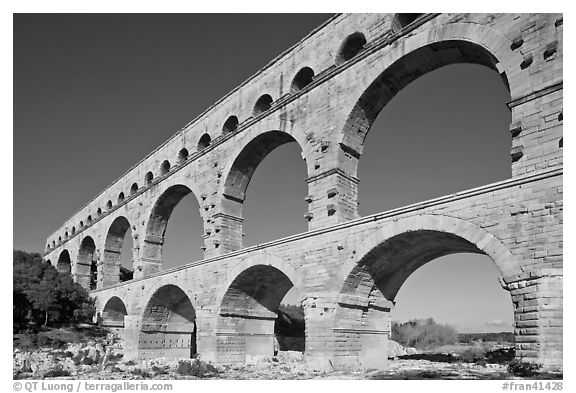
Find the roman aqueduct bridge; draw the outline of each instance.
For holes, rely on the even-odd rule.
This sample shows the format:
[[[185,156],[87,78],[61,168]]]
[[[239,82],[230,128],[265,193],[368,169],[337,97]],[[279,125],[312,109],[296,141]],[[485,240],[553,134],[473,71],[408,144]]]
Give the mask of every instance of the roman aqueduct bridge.
[[[310,361],[342,368],[386,366],[389,314],[400,286],[415,269],[440,256],[462,252],[486,254],[494,261],[514,305],[516,358],[554,368],[562,368],[563,95],[562,47],[562,14],[348,14],[334,16],[237,87],[121,176],[48,237],[44,258],[62,271],[69,271],[77,282],[91,289],[103,322],[122,331],[127,353],[142,356],[189,356],[198,352],[203,358],[221,362],[243,362],[251,355],[272,354],[274,343],[274,322],[281,299],[294,285],[299,291],[305,314],[305,355]],[[418,77],[440,67],[457,63],[481,64],[499,74],[510,93],[512,177],[506,180],[366,217],[358,216],[357,169],[369,128],[380,111],[395,94]],[[307,166],[307,232],[246,248],[242,244],[243,203],[252,174],[267,154],[285,143],[298,143]],[[190,192],[197,198],[203,222],[204,258],[170,270],[162,270],[162,251],[168,219],[177,203]],[[134,269],[133,277],[121,282],[120,253],[128,228],[132,232]]]

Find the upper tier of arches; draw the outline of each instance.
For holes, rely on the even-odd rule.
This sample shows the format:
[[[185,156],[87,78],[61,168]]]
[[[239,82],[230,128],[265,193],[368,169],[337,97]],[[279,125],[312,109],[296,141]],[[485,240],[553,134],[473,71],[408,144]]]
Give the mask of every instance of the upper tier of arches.
[[[209,182],[219,188],[216,200],[204,201],[202,195],[207,194],[206,188],[196,187],[194,191],[199,202],[220,205],[225,198],[242,201],[246,186],[231,187],[231,179],[249,178],[258,163],[241,166],[233,163],[243,163],[241,147],[249,146],[244,141],[231,149],[233,153],[226,155],[225,162],[221,162],[222,153],[214,159],[205,155],[243,130],[258,129],[253,135],[254,145],[267,142],[264,134],[276,129],[294,128],[284,133],[300,143],[310,178],[330,168],[320,166],[318,162],[337,161],[336,166],[351,176],[356,176],[356,167],[366,135],[374,118],[394,94],[420,75],[445,65],[464,62],[484,65],[498,72],[511,91],[519,90],[510,71],[516,71],[522,61],[522,55],[512,48],[510,39],[494,30],[475,23],[453,23],[449,25],[436,25],[405,37],[402,46],[384,46],[374,49],[374,40],[379,37],[359,26],[351,25],[345,34],[340,34],[338,44],[332,54],[333,66],[341,75],[334,82],[343,86],[349,83],[346,76],[364,68],[363,77],[346,90],[345,109],[335,117],[332,134],[319,137],[321,131],[306,129],[306,125],[285,122],[283,113],[275,110],[277,105],[285,103],[290,94],[308,94],[310,85],[318,82],[327,71],[308,61],[292,71],[277,94],[267,88],[266,108],[255,114],[257,103],[264,95],[249,94],[242,113],[235,107],[217,111],[220,115],[212,128],[204,129],[194,138],[182,138],[170,142],[178,145],[156,151],[153,159],[148,159],[141,163],[134,177],[127,176],[125,184],[115,183],[107,192],[68,223],[56,237],[51,236],[46,247],[47,254],[84,231],[90,226],[137,198],[153,186],[167,179],[188,163],[197,162],[205,168],[218,168],[209,172],[215,179],[195,178],[197,182]],[[395,15],[388,18],[391,27],[394,19],[403,26],[396,33],[400,36],[403,29],[412,29],[429,20],[424,14],[403,19]],[[385,51],[379,62],[368,67],[370,56],[376,49]],[[280,123],[281,127],[267,128],[258,125],[272,119]],[[305,102],[293,101],[290,111],[297,112]],[[117,200],[112,207],[104,202]],[[248,183],[238,179],[236,185]],[[258,122],[250,123],[255,117],[259,117]],[[356,62],[355,58],[368,60]],[[320,96],[322,91],[314,91]],[[310,100],[316,99],[312,94]]]
[[[216,140],[232,133],[255,117],[264,115],[273,108],[280,98],[300,93],[303,89],[314,82],[316,75],[324,73],[335,65],[341,65],[343,56],[349,61],[361,51],[356,48],[351,51],[346,42],[355,42],[354,38],[360,34],[368,41],[376,39],[383,31],[370,31],[366,25],[366,21],[353,14],[351,15],[337,15],[313,32],[290,50],[286,52],[223,99],[209,111],[213,120],[208,127],[208,132],[203,131],[199,133],[193,130],[194,124],[206,119],[207,113],[184,128],[186,132],[198,133],[191,140],[197,139],[197,145],[189,144],[185,146],[180,146],[180,150],[193,151],[202,151]],[[157,149],[152,156],[158,155],[160,164],[153,164],[157,159],[150,160],[151,156],[139,163],[137,172],[148,174],[139,178],[132,176],[133,170],[127,173],[120,181],[116,181],[107,191],[79,212],[75,218],[81,218],[83,222],[79,229],[83,229],[88,215],[94,216],[97,209],[104,211],[111,210],[109,206],[105,206],[107,199],[116,200],[118,205],[127,202],[130,198],[121,196],[136,195],[137,191],[131,189],[131,185],[138,184],[150,185],[160,177],[169,173],[171,162],[185,163],[190,158],[188,154],[169,157]],[[323,47],[330,48],[322,57],[312,60],[311,54],[317,55],[311,46],[303,52],[293,50],[298,46],[309,46],[316,41],[323,42]],[[256,86],[262,84],[248,84],[258,75],[264,76],[267,81],[263,84],[275,86],[262,95],[258,95]],[[381,19],[385,21],[384,25],[392,26],[395,14],[374,14],[372,23],[379,24]],[[332,24],[345,17],[349,25],[348,29],[334,34]],[[292,54],[305,61],[308,65],[295,69],[291,62],[286,61]],[[239,94],[248,98],[244,105],[239,106],[235,97]],[[48,240],[46,252],[52,249],[57,245]],[[166,147],[176,141],[172,139],[166,142]],[[61,239],[64,243],[73,234]],[[279,74],[290,76],[276,79]],[[98,200],[103,200],[101,207]],[[166,166],[168,161],[168,171]]]

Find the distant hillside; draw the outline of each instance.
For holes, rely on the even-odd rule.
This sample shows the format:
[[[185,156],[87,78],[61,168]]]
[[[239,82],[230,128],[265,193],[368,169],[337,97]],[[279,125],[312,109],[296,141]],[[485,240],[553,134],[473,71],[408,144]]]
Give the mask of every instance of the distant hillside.
[[[464,343],[469,343],[473,341],[493,342],[508,343],[514,343],[514,332],[500,332],[498,333],[467,333],[458,335],[459,342]]]

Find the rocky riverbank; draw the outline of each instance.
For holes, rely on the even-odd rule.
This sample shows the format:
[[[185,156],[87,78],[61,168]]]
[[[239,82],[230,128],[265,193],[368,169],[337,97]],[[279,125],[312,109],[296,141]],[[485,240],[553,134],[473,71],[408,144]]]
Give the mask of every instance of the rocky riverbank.
[[[255,358],[243,365],[236,366],[216,365],[197,359],[158,359],[143,361],[125,360],[122,354],[121,343],[114,334],[100,334],[78,342],[48,341],[49,345],[37,346],[32,349],[22,345],[15,345],[13,356],[13,379],[98,379],[107,380],[164,379],[246,379],[263,380],[290,379],[510,379],[518,377],[509,373],[506,362],[495,363],[473,361],[462,359],[453,354],[416,354],[414,349],[404,348],[395,343],[391,344],[391,353],[395,358],[386,370],[367,370],[355,372],[348,372],[316,369],[308,364],[301,352],[281,351],[277,356]],[[557,379],[562,378],[562,374],[538,374],[533,377],[539,379],[550,378]]]

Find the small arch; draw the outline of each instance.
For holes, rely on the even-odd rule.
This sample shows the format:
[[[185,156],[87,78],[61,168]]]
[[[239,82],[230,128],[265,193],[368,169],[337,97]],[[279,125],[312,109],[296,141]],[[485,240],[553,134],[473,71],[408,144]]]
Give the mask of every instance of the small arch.
[[[312,83],[314,75],[314,71],[309,67],[304,67],[297,73],[292,82],[290,92],[295,93]]]
[[[271,96],[267,94],[264,94],[257,100],[254,106],[253,112],[253,116],[257,116],[262,113],[266,112],[268,110],[272,107],[273,100]]]
[[[180,163],[184,162],[188,159],[189,155],[189,153],[187,149],[185,148],[183,148],[179,151],[178,156],[178,162]]]
[[[84,222],[82,221],[81,220],[79,224],[80,228],[83,228],[84,226]]]
[[[169,161],[167,160],[166,160],[162,162],[160,170],[161,175],[165,175],[166,174],[170,171],[171,166]]]
[[[425,14],[421,13],[399,13],[394,16],[392,23],[392,29],[397,32],[403,29],[409,25],[421,16]]]
[[[69,235],[67,230],[65,233],[65,238],[68,238]]]
[[[50,265],[52,265],[52,263],[50,259],[49,259],[45,261],[47,262],[46,263]]]
[[[74,225],[71,230],[71,234],[74,235],[75,235],[76,231],[76,227]]]
[[[113,206],[113,204],[111,200],[108,200],[107,204],[106,205],[107,210],[111,210]]]
[[[207,133],[205,133],[200,139],[197,145],[198,152],[208,147],[211,143],[211,138],[209,134]]]
[[[104,307],[102,312],[100,321],[99,321],[101,325],[110,328],[124,328],[124,317],[128,315],[125,304],[118,296],[114,296],[109,299]]]
[[[58,239],[58,244],[60,245],[62,242],[61,236],[59,236]]]
[[[227,119],[222,128],[222,133],[225,135],[233,132],[237,129],[239,122],[237,117],[233,115]]]
[[[90,214],[87,218],[87,224],[90,224],[92,221],[92,217]]]
[[[120,192],[118,196],[118,200],[117,198],[118,204],[119,204],[123,203],[125,199],[125,196],[123,192]]]
[[[56,244],[56,243],[53,239],[52,244],[52,248],[55,248]]]
[[[151,184],[154,177],[152,172],[150,171],[146,173],[145,178],[145,183],[146,185],[150,185]]]
[[[133,195],[137,193],[138,189],[139,188],[137,183],[133,183],[130,189],[130,195]]]
[[[364,47],[367,41],[363,33],[359,32],[355,32],[347,37],[344,41],[340,47],[336,60],[336,64],[337,66],[342,64],[356,56]]]
[[[97,210],[97,216],[101,216],[102,214],[102,210],[103,209],[99,208]]]

